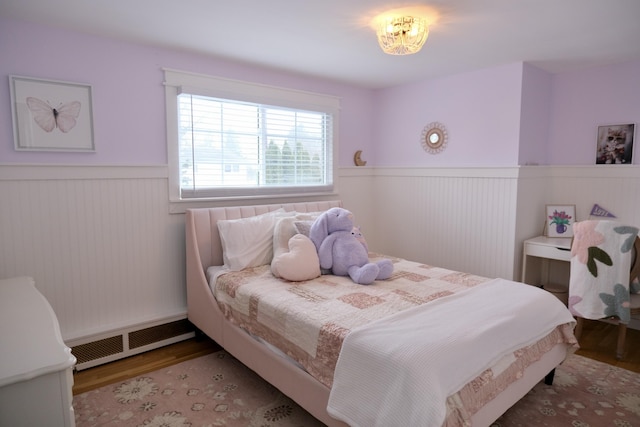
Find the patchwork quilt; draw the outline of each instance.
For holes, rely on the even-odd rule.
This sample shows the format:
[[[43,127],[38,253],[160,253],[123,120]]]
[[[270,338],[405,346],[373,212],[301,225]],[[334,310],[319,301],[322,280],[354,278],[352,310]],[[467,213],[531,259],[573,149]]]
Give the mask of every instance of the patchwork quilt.
[[[366,286],[353,283],[350,278],[328,275],[304,282],[288,282],[273,276],[268,265],[220,275],[212,287],[221,310],[231,322],[275,346],[298,363],[320,382],[331,388],[339,353],[346,335],[352,330],[376,320],[468,289],[491,279],[400,259],[390,258],[394,263],[394,275],[389,279]],[[555,329],[548,335],[537,342],[504,357],[447,400],[447,419],[444,425],[459,425],[521,375],[523,370],[556,344],[563,342],[576,344],[572,325],[564,325]],[[370,254],[372,261],[380,256]]]

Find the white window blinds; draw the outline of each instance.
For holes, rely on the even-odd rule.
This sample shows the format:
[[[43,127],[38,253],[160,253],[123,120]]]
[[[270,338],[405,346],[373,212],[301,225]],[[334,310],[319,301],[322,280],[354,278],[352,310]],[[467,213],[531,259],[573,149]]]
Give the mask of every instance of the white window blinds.
[[[323,108],[314,97],[321,96],[283,89],[278,100],[278,88],[260,86],[234,81],[222,90],[181,86],[176,88],[177,146],[177,165],[180,199],[188,199],[320,193],[327,193],[333,191],[334,115],[333,108]],[[240,90],[234,97],[233,90],[236,85],[243,85],[251,91]],[[269,99],[269,103],[251,101],[252,98],[259,101],[263,98]],[[223,96],[209,96],[220,92]],[[225,80],[214,79],[219,83]]]

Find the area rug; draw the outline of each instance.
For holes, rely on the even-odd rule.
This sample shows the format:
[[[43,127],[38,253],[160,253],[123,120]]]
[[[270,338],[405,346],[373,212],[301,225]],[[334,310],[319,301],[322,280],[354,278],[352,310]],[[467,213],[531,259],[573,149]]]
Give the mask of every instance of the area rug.
[[[541,382],[494,423],[491,427],[567,426],[578,427],[599,427],[603,426],[626,427],[640,426],[640,374],[573,354],[567,358],[561,366],[556,369],[553,385],[549,386]]]
[[[223,350],[215,353],[185,362],[119,383],[74,396],[74,405],[77,426],[207,427],[211,426],[246,427],[274,427],[278,426],[313,427],[323,425]],[[627,427],[640,426],[640,374],[615,367],[577,355],[571,355],[556,371],[553,386],[547,386],[542,382],[494,423],[492,427],[547,426],[597,427],[604,426]]]
[[[184,362],[119,383],[107,386],[75,396],[73,400],[77,427],[100,426],[193,427],[217,426],[234,427],[314,427],[323,425],[291,400],[226,352],[219,351],[214,353]]]

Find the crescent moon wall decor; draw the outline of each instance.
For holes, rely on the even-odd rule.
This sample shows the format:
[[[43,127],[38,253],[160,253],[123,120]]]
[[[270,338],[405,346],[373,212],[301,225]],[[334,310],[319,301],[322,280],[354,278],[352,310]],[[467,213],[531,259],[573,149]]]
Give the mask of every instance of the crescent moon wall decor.
[[[357,150],[354,155],[354,164],[357,166],[365,166],[367,162],[361,158],[362,150]]]
[[[437,154],[443,151],[446,147],[448,140],[448,133],[444,125],[438,122],[432,122],[423,128],[420,141],[424,150],[431,154]]]

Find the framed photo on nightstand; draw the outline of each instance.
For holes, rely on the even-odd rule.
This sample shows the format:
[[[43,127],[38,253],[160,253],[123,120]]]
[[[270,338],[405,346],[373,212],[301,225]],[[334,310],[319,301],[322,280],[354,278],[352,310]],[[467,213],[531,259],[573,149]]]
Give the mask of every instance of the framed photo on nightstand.
[[[545,236],[552,237],[565,237],[569,238],[573,237],[573,225],[575,222],[575,213],[576,209],[575,205],[546,205],[545,212]]]

